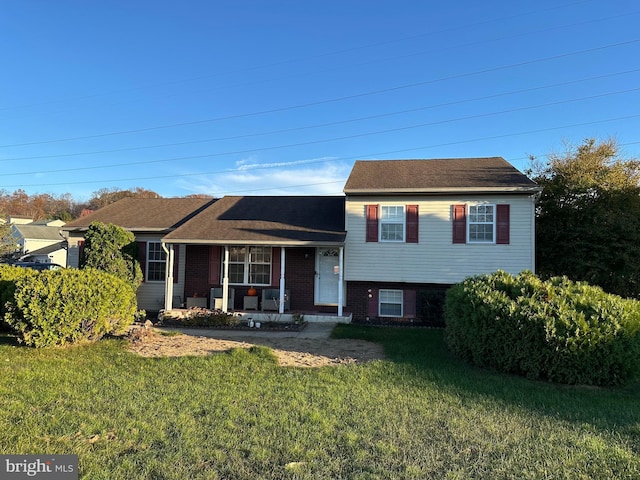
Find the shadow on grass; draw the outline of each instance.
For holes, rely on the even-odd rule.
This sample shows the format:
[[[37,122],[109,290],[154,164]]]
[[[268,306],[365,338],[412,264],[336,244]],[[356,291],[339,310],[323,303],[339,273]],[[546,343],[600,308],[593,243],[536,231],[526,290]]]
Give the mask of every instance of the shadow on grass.
[[[427,384],[450,390],[457,395],[472,400],[483,397],[498,405],[520,408],[576,424],[588,423],[600,429],[621,431],[635,439],[640,452],[640,382],[639,378],[625,387],[609,388],[552,384],[479,368],[466,363],[449,352],[444,341],[444,331],[440,329],[419,329],[360,327],[349,325],[338,325],[332,334],[336,338],[358,338],[380,343],[384,346],[386,357],[398,367],[410,369],[411,373]],[[396,381],[404,376],[390,375],[383,381]]]
[[[20,346],[21,345],[18,341],[16,336],[12,334],[5,332],[0,332],[0,345],[16,346]]]

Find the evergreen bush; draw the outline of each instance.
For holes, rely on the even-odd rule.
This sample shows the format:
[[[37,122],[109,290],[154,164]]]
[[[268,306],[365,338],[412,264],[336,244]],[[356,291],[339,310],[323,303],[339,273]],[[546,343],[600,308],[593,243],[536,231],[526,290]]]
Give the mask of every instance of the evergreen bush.
[[[18,335],[20,341],[28,345],[38,347],[58,345],[97,340],[108,334],[122,334],[133,321],[136,310],[136,298],[134,289],[130,283],[113,275],[94,269],[64,269],[53,271],[43,271],[33,275],[23,275],[15,281],[14,298],[6,303],[5,320]]]
[[[16,286],[16,282],[20,279],[26,277],[35,277],[38,272],[32,269],[13,266],[6,264],[0,264],[0,330],[6,330],[10,329],[9,325],[3,320],[7,310],[7,302],[13,302]]]
[[[454,353],[479,366],[492,368],[502,371],[566,384],[618,385],[626,382],[637,375],[640,370],[640,302],[605,293],[602,289],[580,282],[573,282],[564,277],[556,277],[543,281],[529,271],[516,276],[500,271],[492,274],[473,277],[449,289],[445,300],[446,340],[449,347]]]

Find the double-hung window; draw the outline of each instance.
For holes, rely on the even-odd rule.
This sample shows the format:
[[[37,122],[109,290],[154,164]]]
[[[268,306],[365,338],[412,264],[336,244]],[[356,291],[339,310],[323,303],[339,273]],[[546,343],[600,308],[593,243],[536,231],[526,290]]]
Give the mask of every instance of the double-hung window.
[[[488,204],[469,205],[468,226],[469,226],[468,233],[469,237],[468,239],[469,243],[493,243],[495,236],[495,205]]]
[[[250,246],[240,246],[238,247],[230,247],[229,252],[229,282],[232,284],[257,285],[269,285],[271,280],[272,251],[271,247]]]
[[[406,217],[405,215],[404,206],[381,206],[380,225],[380,241],[399,242],[404,242],[405,222]]]
[[[379,316],[384,317],[403,317],[403,290],[387,290],[381,289],[379,292]]]
[[[147,242],[147,266],[146,271],[147,281],[165,281],[166,258],[166,254],[160,242]]]

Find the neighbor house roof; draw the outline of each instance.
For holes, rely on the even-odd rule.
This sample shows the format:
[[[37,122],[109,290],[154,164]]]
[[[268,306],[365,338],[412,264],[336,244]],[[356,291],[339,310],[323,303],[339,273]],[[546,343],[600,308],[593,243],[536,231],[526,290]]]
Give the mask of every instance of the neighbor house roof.
[[[344,188],[344,192],[349,195],[365,194],[426,193],[441,194],[465,192],[482,193],[532,193],[540,190],[536,183],[532,181],[501,157],[490,157],[486,158],[426,159],[418,160],[366,160],[356,161]]]
[[[216,200],[208,198],[143,198],[127,197],[106,206],[90,214],[75,220],[66,224],[62,229],[70,231],[85,231],[92,222],[112,223],[133,232],[147,231],[152,232],[161,232],[170,230],[177,227],[200,210]]]
[[[340,196],[326,197],[310,196],[225,196],[164,237],[163,241],[171,243],[236,244],[303,245],[316,244],[336,244],[343,243],[346,235],[344,228],[344,197]]]
[[[61,227],[41,225],[30,223],[32,224],[15,224],[11,226],[20,234],[20,236],[25,239],[44,240],[49,240],[58,241],[62,239],[60,233]]]
[[[26,252],[25,256],[34,255],[46,255],[66,248],[68,242],[64,241],[62,241],[31,251]]]

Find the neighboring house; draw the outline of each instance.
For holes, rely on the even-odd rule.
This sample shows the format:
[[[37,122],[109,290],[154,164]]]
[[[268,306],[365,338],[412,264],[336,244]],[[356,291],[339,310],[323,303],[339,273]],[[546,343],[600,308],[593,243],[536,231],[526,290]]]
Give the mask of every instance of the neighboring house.
[[[66,224],[63,228],[67,237],[68,245],[68,266],[78,268],[84,241],[84,236],[92,222],[111,223],[131,231],[135,236],[139,246],[139,254],[144,280],[137,293],[139,308],[156,311],[164,307],[166,265],[165,254],[161,242],[162,238],[215,200],[198,198],[133,198],[129,197],[116,202]],[[175,267],[181,269],[171,275],[177,282],[180,277],[180,283],[176,284],[176,291],[184,289],[184,253],[177,249]],[[175,306],[180,307],[179,302]]]
[[[70,259],[87,226],[94,220],[117,224],[134,232],[144,254],[145,283],[138,292],[139,307],[149,310],[174,307],[178,304],[213,306],[239,310],[256,309],[325,313],[356,318],[415,318],[419,292],[431,288],[445,288],[469,276],[501,269],[514,273],[527,269],[534,270],[534,207],[540,188],[502,158],[475,158],[471,159],[367,161],[357,161],[344,188],[345,196],[225,197],[217,201],[177,205],[181,199],[124,199],[67,225]],[[167,209],[167,216],[153,229],[147,212],[155,200],[154,210]],[[258,302],[247,295],[253,286],[259,291]]]
[[[26,261],[44,263],[52,263],[60,265],[64,267],[67,263],[67,259],[66,242],[62,233],[62,227],[66,224],[60,220],[45,220],[33,221],[29,218],[19,217],[11,217],[7,220],[11,225],[11,233],[19,249],[17,253],[19,260]]]

